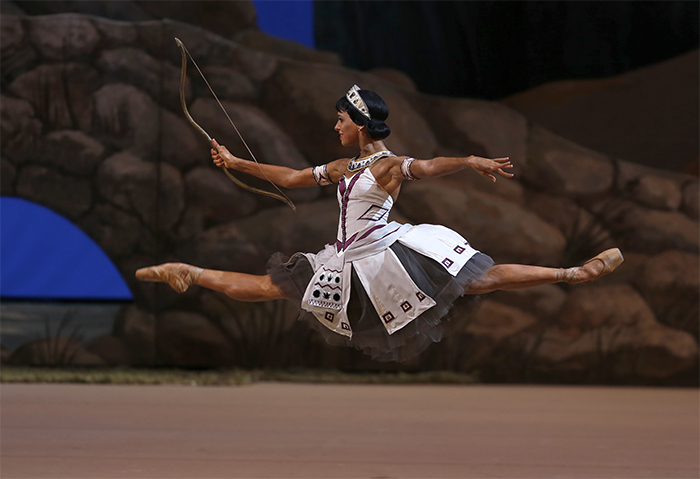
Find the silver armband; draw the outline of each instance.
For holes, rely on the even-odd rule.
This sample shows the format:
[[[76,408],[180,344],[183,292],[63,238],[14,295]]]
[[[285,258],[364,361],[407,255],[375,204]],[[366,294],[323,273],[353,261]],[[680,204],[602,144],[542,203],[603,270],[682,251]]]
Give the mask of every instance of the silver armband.
[[[400,167],[402,174],[406,180],[418,180],[418,178],[413,175],[410,170],[411,164],[417,159],[408,157],[410,158],[405,158],[402,162]]]
[[[327,164],[323,164],[325,165],[316,166],[312,168],[312,172],[314,179],[319,186],[326,186],[332,184],[332,182],[329,177],[327,168]]]

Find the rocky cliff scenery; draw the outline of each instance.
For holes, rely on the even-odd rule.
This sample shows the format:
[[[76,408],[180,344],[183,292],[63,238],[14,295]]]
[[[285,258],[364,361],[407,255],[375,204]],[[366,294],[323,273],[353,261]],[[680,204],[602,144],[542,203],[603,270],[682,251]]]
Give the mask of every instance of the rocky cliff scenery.
[[[134,304],[123,305],[110,333],[83,344],[70,337],[41,339],[2,354],[8,364],[48,363],[46,349],[60,348],[65,362],[87,366],[272,367],[338,368],[355,371],[410,371],[442,369],[477,373],[485,381],[603,382],[654,384],[696,384],[698,379],[699,249],[698,175],[643,165],[585,147],[542,126],[504,103],[433,96],[417,92],[405,75],[393,70],[363,72],[343,67],[337,54],[311,50],[263,35],[252,18],[224,36],[178,20],[115,21],[85,14],[26,15],[19,9],[2,14],[2,68],[1,129],[2,195],[22,198],[47,207],[70,220],[94,240],[115,263],[134,295]],[[487,294],[473,320],[412,362],[397,364],[374,363],[354,350],[328,347],[318,335],[296,320],[295,306],[289,303],[243,304],[195,286],[180,296],[165,286],[135,281],[136,268],[167,261],[188,262],[202,267],[261,274],[273,252],[318,251],[336,235],[338,208],[333,187],[288,191],[299,211],[236,187],[211,162],[207,141],[188,123],[180,107],[180,54],[173,37],[182,39],[259,161],[300,168],[355,154],[341,147],[333,130],[336,102],[353,83],[380,93],[389,105],[392,133],[386,144],[396,153],[420,157],[477,155],[512,158],[516,177],[492,182],[470,170],[444,178],[405,184],[395,212],[396,221],[445,224],[500,263],[511,262],[563,267],[577,265],[606,248],[618,246],[627,259],[615,273],[588,285],[548,285],[520,291]],[[185,91],[189,110],[199,124],[237,156],[250,156],[191,64]],[[268,190],[272,186],[249,177],[242,180]],[[230,8],[248,9],[246,2],[229,2]]]

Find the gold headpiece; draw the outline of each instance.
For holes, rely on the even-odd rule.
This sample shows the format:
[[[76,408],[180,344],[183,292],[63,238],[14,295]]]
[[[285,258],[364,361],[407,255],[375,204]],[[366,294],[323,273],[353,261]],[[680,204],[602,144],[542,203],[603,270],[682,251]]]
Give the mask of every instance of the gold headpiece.
[[[357,85],[352,85],[354,86],[347,91],[346,97],[351,104],[361,113],[367,118],[371,119],[369,111],[367,107],[359,93],[360,89]]]

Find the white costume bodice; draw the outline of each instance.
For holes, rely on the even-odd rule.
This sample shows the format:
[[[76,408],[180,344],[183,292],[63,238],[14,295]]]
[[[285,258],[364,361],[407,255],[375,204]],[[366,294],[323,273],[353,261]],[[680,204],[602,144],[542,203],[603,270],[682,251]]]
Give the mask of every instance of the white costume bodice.
[[[336,246],[340,249],[346,249],[355,241],[387,225],[387,219],[393,204],[393,199],[377,182],[369,168],[365,168],[348,179],[344,176],[340,179],[337,195],[340,208],[340,212]]]
[[[313,313],[324,326],[342,335],[351,337],[353,332],[346,312],[351,290],[351,272],[354,271],[390,335],[435,305],[435,301],[419,289],[390,247],[396,241],[442,265],[448,273],[455,277],[476,251],[457,233],[442,226],[401,224],[387,221],[394,200],[376,181],[367,166],[350,178],[342,177],[337,188],[340,213],[337,241],[316,254],[304,253],[314,271],[302,299],[302,309]]]

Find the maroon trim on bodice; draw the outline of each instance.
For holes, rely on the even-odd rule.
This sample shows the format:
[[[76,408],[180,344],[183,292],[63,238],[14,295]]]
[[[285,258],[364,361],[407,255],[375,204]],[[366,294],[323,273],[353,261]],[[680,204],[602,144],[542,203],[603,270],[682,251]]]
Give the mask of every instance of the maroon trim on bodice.
[[[380,240],[390,235],[399,230],[400,226],[390,231],[385,234],[380,238],[378,239]]]
[[[369,221],[380,221],[389,211],[389,209],[383,207],[378,205],[371,205],[358,219]],[[372,217],[372,212],[376,212],[380,215],[377,217]]]
[[[361,240],[365,238],[371,234],[374,231],[378,229],[382,228],[387,225],[385,224],[381,224],[383,225],[377,225],[371,228],[366,232],[359,238]]]
[[[365,171],[364,169],[357,173],[350,179],[350,183],[346,186],[346,179],[344,176],[339,185],[339,191],[342,197],[341,216],[341,241],[336,241],[336,248],[338,252],[346,248],[355,239],[356,235],[351,238],[350,242],[347,241],[346,234],[347,208],[351,191],[358,179]]]

